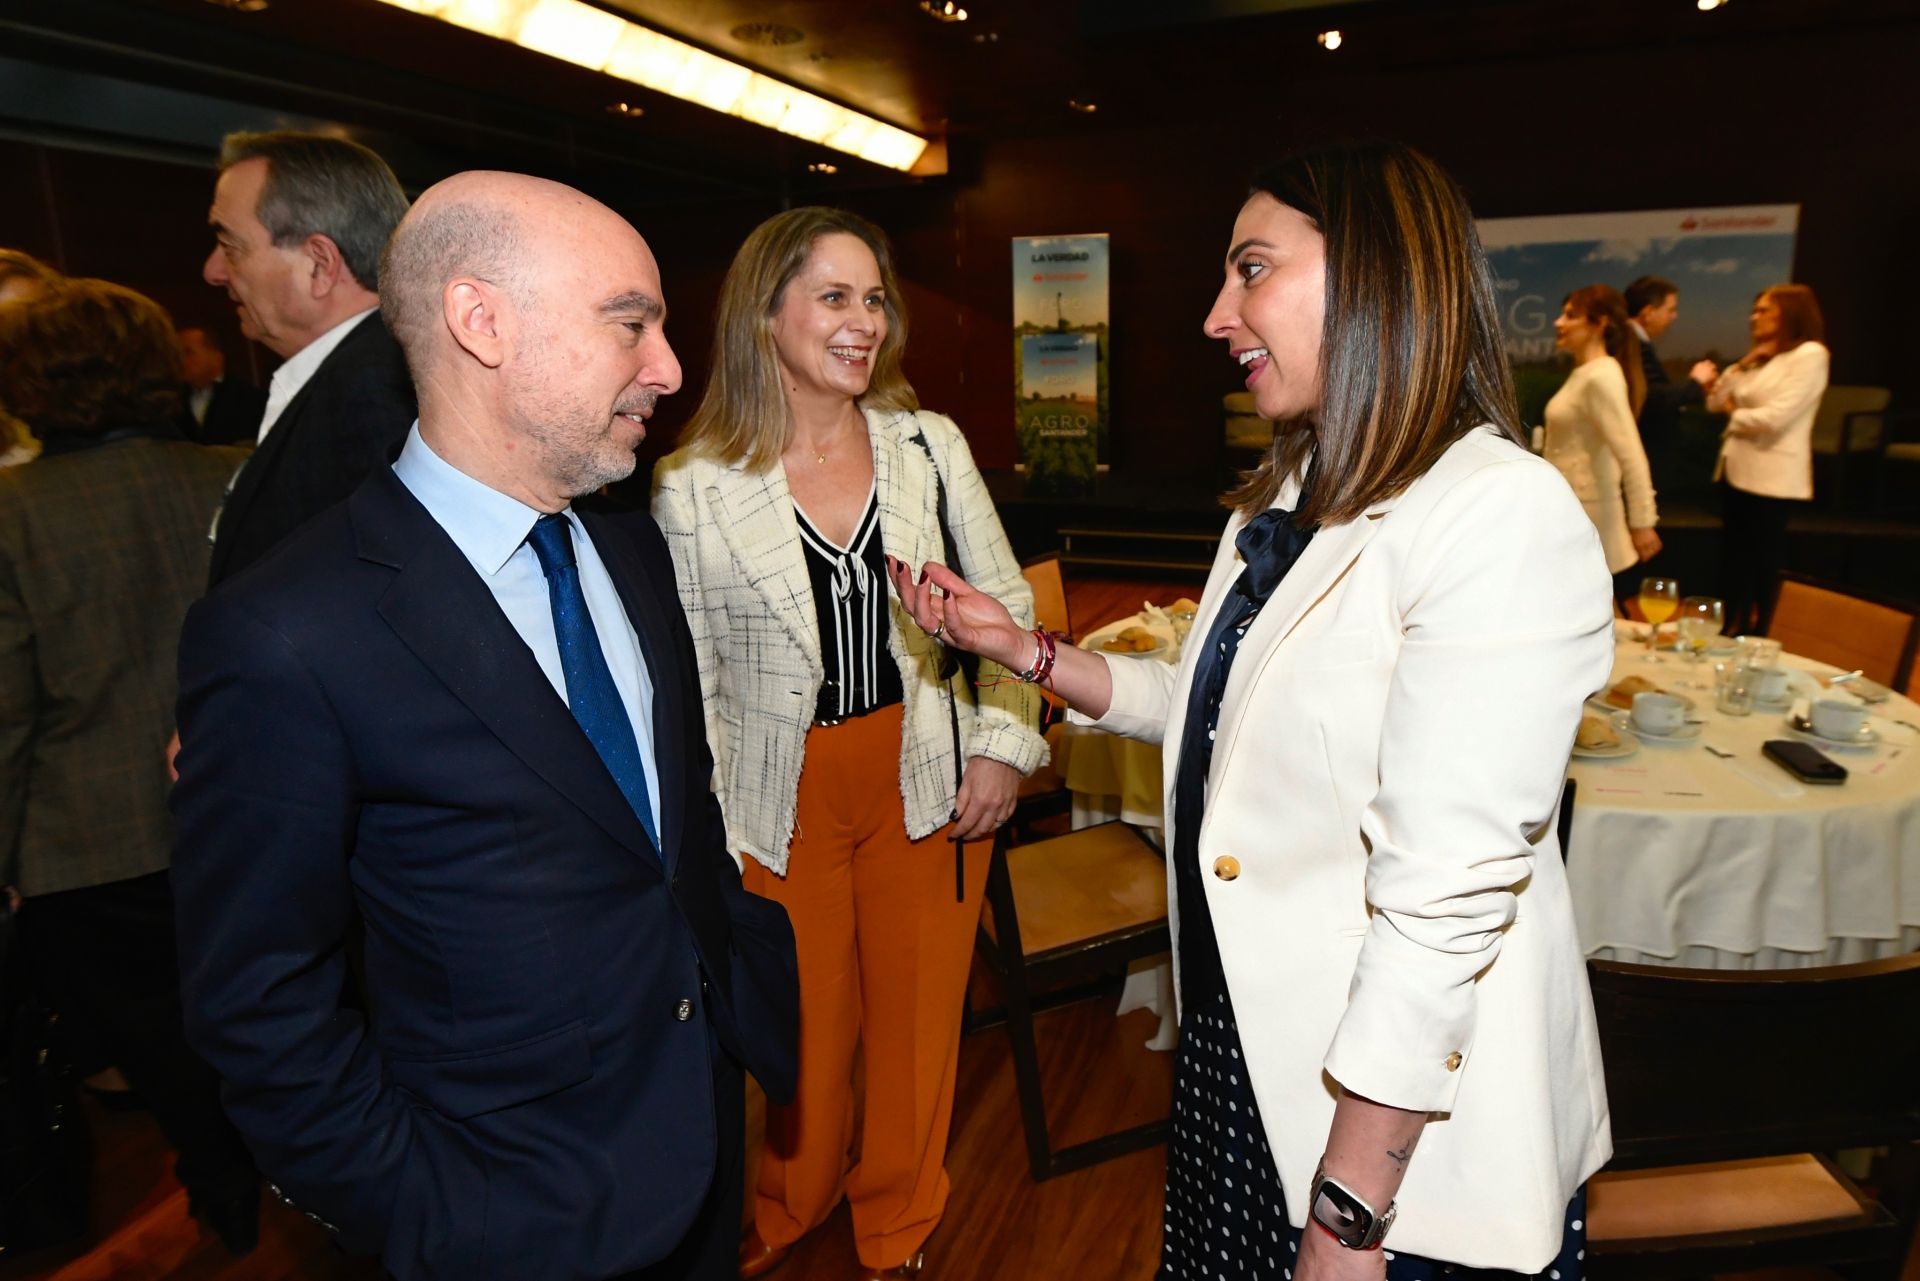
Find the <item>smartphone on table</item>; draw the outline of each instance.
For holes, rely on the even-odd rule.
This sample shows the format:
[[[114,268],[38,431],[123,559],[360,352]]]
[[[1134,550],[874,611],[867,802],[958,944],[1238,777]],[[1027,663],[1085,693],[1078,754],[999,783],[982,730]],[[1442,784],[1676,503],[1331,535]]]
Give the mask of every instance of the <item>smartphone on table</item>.
[[[1801,781],[1810,784],[1840,784],[1848,778],[1848,771],[1809,743],[1790,740],[1769,740],[1763,744],[1763,754]]]

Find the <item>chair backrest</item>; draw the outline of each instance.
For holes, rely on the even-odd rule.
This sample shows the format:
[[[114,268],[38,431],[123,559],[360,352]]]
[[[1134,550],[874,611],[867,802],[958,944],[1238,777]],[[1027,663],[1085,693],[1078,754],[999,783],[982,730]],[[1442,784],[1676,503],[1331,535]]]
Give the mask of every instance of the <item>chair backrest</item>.
[[[1817,410],[1811,436],[1811,449],[1817,453],[1839,453],[1842,447],[1843,428],[1846,436],[1845,446],[1848,451],[1870,451],[1878,448],[1883,430],[1881,415],[1890,402],[1890,390],[1882,387],[1843,385],[1828,385]],[[1848,425],[1847,419],[1849,415],[1859,415]]]
[[[1785,651],[1851,670],[1858,667],[1870,679],[1893,687],[1901,671],[1915,624],[1914,612],[1796,574],[1781,574],[1774,612],[1768,630],[1769,636],[1780,641]]]
[[[1064,584],[1060,554],[1054,551],[1023,563],[1022,572],[1033,594],[1037,625],[1051,632],[1057,632],[1069,637],[1073,635]]]
[[[1589,970],[1599,1027],[1618,1170],[1920,1141],[1920,953],[1852,965],[1783,971],[1720,971],[1590,962]]]

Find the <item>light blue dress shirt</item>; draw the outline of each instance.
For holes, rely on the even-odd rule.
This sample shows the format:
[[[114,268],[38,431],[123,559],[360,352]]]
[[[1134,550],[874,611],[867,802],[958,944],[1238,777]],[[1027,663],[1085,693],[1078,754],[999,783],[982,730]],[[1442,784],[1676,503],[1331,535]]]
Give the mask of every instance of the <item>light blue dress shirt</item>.
[[[567,699],[564,672],[555,633],[547,581],[527,536],[543,513],[468,476],[439,457],[421,437],[417,420],[394,467],[395,473],[471,563],[563,702]],[[644,767],[655,832],[661,830],[659,788],[652,719],[653,690],[638,638],[610,576],[578,514],[569,508],[567,512],[582,591],[609,669],[630,720]]]

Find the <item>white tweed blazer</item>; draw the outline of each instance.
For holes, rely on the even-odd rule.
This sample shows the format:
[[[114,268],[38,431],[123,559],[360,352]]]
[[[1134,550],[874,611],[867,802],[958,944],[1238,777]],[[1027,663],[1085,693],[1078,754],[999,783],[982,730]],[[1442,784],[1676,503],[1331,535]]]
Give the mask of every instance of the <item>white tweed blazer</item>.
[[[825,675],[816,610],[785,472],[779,463],[764,473],[678,450],[656,468],[653,513],[666,535],[698,657],[709,740],[716,760],[715,789],[723,809],[730,846],[784,876],[795,822],[805,743]],[[948,514],[963,576],[1031,626],[1033,600],[964,437],[952,420],[940,414],[867,410],[884,550],[914,566],[945,558],[934,473],[926,442],[946,487]],[[947,688],[937,677],[942,648],[919,630],[894,599],[888,640],[905,692],[900,782],[909,837],[924,838],[949,820],[955,796],[955,767]],[[1031,774],[1048,756],[1045,741],[1035,729],[1038,694],[1028,685],[1009,683],[976,690],[978,709],[962,696],[958,710],[964,750]],[[994,664],[981,663],[982,685],[1006,674]]]

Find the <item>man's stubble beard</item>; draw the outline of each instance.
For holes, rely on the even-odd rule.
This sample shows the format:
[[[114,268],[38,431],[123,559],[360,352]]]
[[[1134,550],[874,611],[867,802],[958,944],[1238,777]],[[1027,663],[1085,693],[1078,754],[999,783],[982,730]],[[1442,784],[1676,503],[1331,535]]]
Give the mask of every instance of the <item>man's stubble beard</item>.
[[[598,491],[605,486],[629,478],[637,468],[636,452],[613,442],[611,423],[577,397],[568,398],[565,374],[547,375],[553,363],[544,357],[522,382],[515,400],[515,428],[528,440],[546,473],[570,499]],[[651,413],[658,396],[651,392],[636,392],[621,398],[613,412]]]

